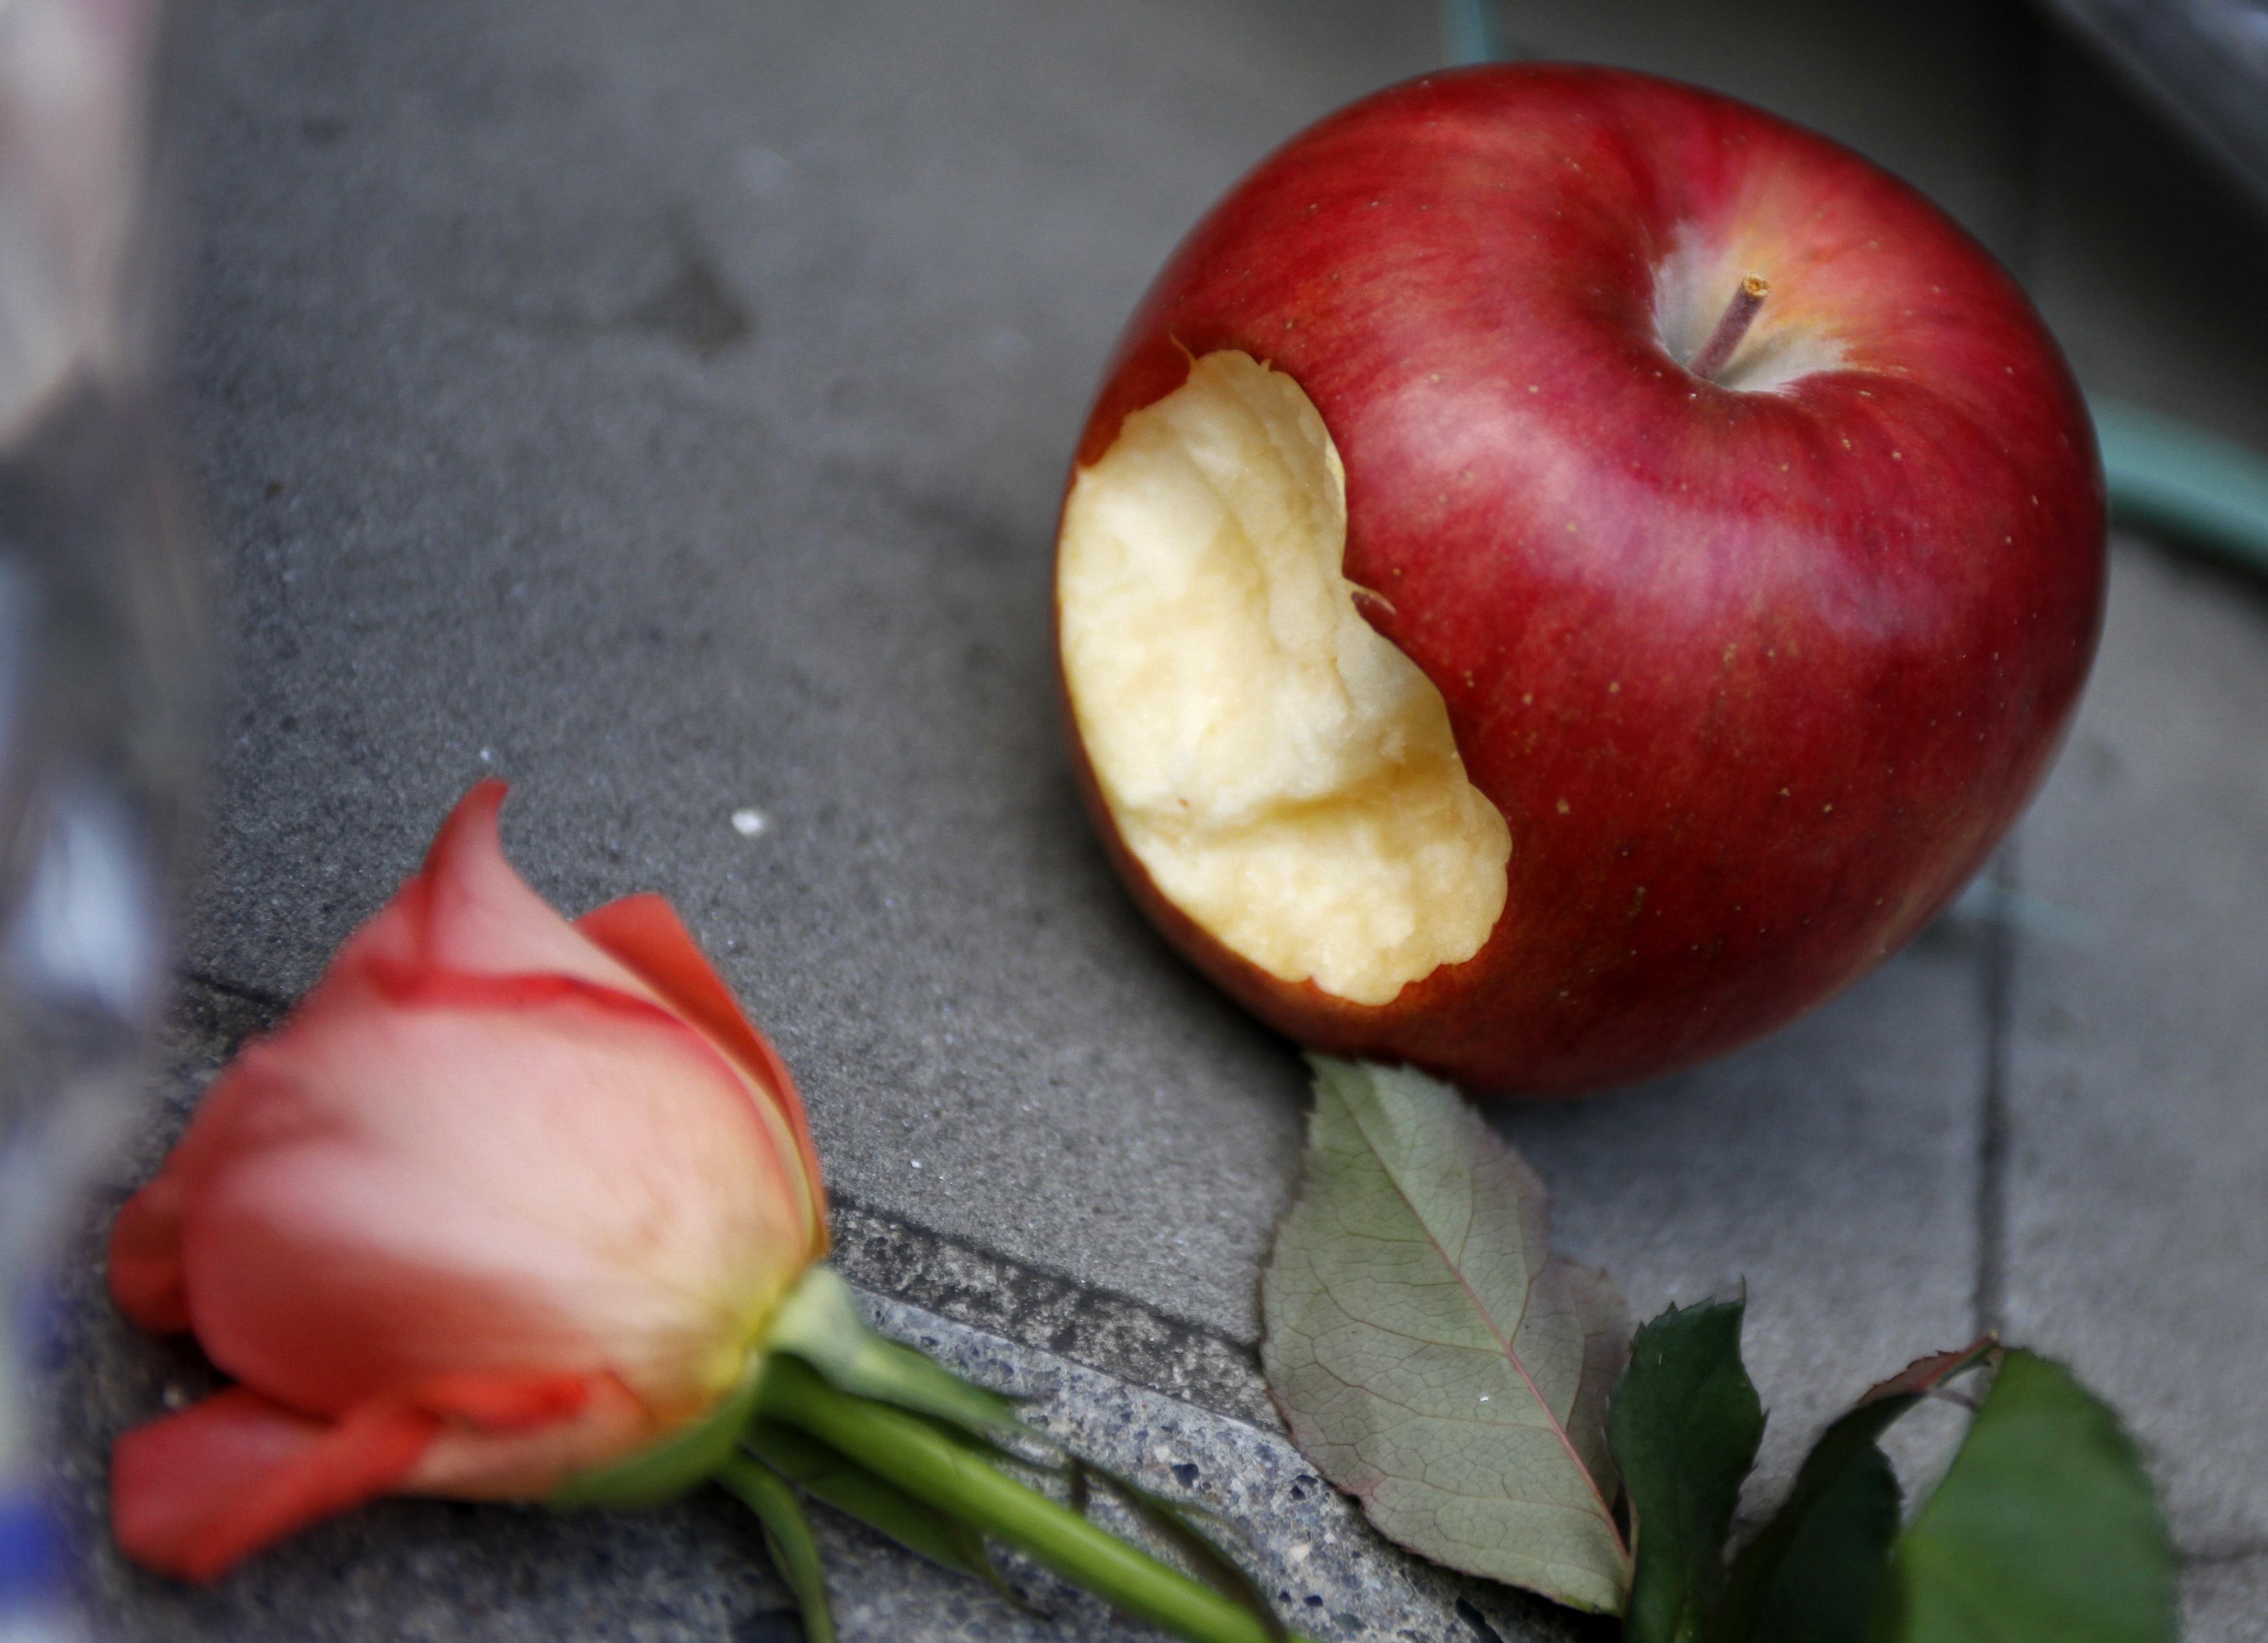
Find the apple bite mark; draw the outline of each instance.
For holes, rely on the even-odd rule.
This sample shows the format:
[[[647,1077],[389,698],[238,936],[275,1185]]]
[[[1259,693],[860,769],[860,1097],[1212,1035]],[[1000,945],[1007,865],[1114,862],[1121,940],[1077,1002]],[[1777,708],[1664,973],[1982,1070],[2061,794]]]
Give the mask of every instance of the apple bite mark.
[[[1440,693],[1410,659],[1369,625],[1341,568],[1346,537],[1345,473],[1322,417],[1298,383],[1240,351],[1220,350],[1194,360],[1184,385],[1125,418],[1116,442],[1075,475],[1064,508],[1057,575],[1060,644],[1073,723],[1116,831],[1164,897],[1226,947],[1270,975],[1361,1005],[1387,1004],[1407,984],[1478,952],[1504,913],[1511,836],[1502,814],[1468,781]]]

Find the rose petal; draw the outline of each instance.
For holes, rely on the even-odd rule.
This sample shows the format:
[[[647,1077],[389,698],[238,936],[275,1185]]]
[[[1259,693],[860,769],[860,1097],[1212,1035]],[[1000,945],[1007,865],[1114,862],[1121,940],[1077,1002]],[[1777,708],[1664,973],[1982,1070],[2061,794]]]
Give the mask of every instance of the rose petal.
[[[594,909],[575,922],[577,929],[637,974],[659,997],[732,1057],[773,1100],[799,1155],[809,1188],[810,1209],[823,1254],[826,1234],[822,1177],[804,1107],[792,1075],[767,1039],[748,1022],[731,991],[669,903],[658,895],[628,896]]]
[[[469,1423],[485,1431],[511,1433],[552,1426],[582,1414],[592,1400],[592,1381],[586,1377],[555,1374],[475,1373],[447,1374],[423,1383],[411,1399],[419,1407]]]
[[[112,1234],[112,1285],[122,1308],[152,1329],[193,1328],[215,1362],[247,1384],[120,1441],[113,1509],[122,1548],[151,1566],[202,1579],[301,1525],[388,1489],[480,1498],[540,1498],[580,1471],[626,1459],[704,1414],[743,1379],[765,1318],[825,1245],[824,1205],[805,1117],[792,1080],[666,904],[645,897],[600,912],[587,932],[566,923],[512,873],[497,833],[503,785],[484,782],[464,798],[400,895],[354,936],[277,1034],[246,1050],[215,1082],[161,1174],[125,1205]]]
[[[334,969],[352,969],[365,960],[412,960],[416,965],[478,974],[556,973],[641,994],[645,991],[635,976],[582,935],[522,880],[503,851],[497,820],[508,792],[505,783],[491,777],[469,790],[440,827],[418,873],[390,905],[342,952]]]
[[[493,1377],[494,1385],[459,1408],[467,1420],[445,1426],[401,1486],[402,1492],[481,1499],[541,1499],[581,1472],[621,1461],[667,1438],[670,1430],[614,1376],[602,1374],[573,1383],[577,1404],[569,1417],[510,1423],[478,1417],[499,1412],[523,1393],[513,1389],[512,1376]],[[425,1396],[435,1399],[462,1391],[435,1386]],[[539,1394],[540,1389],[531,1382],[525,1394]]]
[[[391,1490],[412,1471],[440,1428],[437,1416],[401,1407],[359,1411],[336,1424],[308,1419],[243,1389],[230,1389],[182,1412],[132,1430],[117,1441],[111,1463],[113,1531],[123,1553],[149,1568],[194,1580],[210,1580],[239,1560],[298,1529]]]
[[[161,1334],[188,1331],[191,1321],[182,1266],[180,1234],[184,1197],[180,1176],[168,1169],[135,1193],[122,1208],[113,1227],[108,1249],[108,1277],[112,1298],[121,1311],[142,1328]]]
[[[435,978],[386,1007],[311,1009],[225,1072],[193,1130],[205,1168],[190,1198],[186,1241],[189,1311],[205,1349],[230,1374],[298,1407],[335,1413],[456,1373],[546,1369],[575,1375],[612,1369],[665,1416],[735,1380],[753,1331],[814,1254],[795,1158],[771,1134],[737,1072],[696,1032],[644,1002],[560,978]]]

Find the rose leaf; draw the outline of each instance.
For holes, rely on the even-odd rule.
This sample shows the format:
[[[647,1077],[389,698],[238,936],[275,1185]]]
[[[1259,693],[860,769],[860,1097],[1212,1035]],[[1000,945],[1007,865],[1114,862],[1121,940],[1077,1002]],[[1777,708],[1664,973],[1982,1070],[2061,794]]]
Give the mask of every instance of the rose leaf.
[[[1994,1344],[1989,1337],[1965,1348],[1921,1359],[1870,1389],[1823,1432],[1807,1457],[1787,1499],[1734,1561],[1723,1602],[1709,1634],[1712,1643],[1864,1643],[1867,1622],[1899,1526],[1901,1492],[1896,1475],[1876,1442],[1885,1430],[1937,1386],[1984,1361]]]
[[[1987,1639],[2051,1638],[2060,1643],[2172,1643],[2178,1632],[2175,1554],[2149,1479],[2117,1417],[2059,1365],[2028,1352],[2012,1350],[1941,1484],[1896,1545],[1881,1607],[1869,1636],[1886,1643],[1987,1643]]]
[[[1550,1254],[1547,1197],[1539,1179],[1451,1088],[1412,1071],[1315,1057],[1316,1098],[1300,1193],[1280,1230],[1263,1283],[1263,1367],[1296,1444],[1324,1476],[1358,1498],[1372,1522],[1390,1539],[1447,1566],[1524,1587],[1579,1609],[1620,1612],[1631,1566],[1610,1507],[1616,1486],[1602,1424],[1606,1399],[1626,1355],[1627,1316],[1605,1277]]]
[[[1867,1624],[1899,1526],[1902,1492],[1896,1472],[1880,1447],[1871,1440],[1853,1445],[1836,1469],[1810,1493],[1806,1508],[1744,1619],[1745,1630],[1714,1630],[1712,1637],[1740,1637],[1746,1643],[1865,1643]]]
[[[1640,1329],[1610,1408],[1607,1429],[1628,1495],[1636,1543],[1635,1572],[1626,1617],[1625,1643],[1691,1643],[1703,1637],[1725,1582],[1723,1548],[1742,1481],[1753,1464],[1764,1425],[1761,1404],[1742,1361],[1739,1341],[1745,1302],[1736,1300],[1671,1308]]]

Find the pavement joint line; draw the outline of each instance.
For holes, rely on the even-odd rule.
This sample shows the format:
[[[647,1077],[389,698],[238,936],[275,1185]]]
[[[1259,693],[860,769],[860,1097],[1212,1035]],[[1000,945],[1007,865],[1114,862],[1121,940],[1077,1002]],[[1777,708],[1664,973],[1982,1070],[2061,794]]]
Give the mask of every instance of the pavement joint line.
[[[878,1330],[1020,1400],[1042,1432],[1173,1499],[1197,1500],[1224,1525],[1260,1588],[1319,1637],[1379,1643],[1576,1643],[1601,1634],[1596,1621],[1516,1588],[1446,1569],[1393,1544],[1366,1521],[1356,1499],[1324,1483],[1278,1425],[1263,1427],[1002,1337],[919,1307],[861,1291],[860,1304]]]
[[[290,1001],[276,995],[199,970],[184,970],[180,977],[186,984],[220,993],[245,1003],[262,1007],[280,1014],[290,1007]]]
[[[1975,1220],[1977,1257],[1973,1328],[1978,1336],[2000,1333],[2006,1323],[2011,1113],[2010,1109],[2011,1014],[2019,935],[2010,922],[1995,918],[1984,924],[1979,973],[1985,1039],[1977,1138]],[[1999,890],[2013,895],[2019,888],[2019,835],[2012,836],[1987,872]]]
[[[2258,1561],[2268,1561],[2268,1541],[2257,1541],[2237,1544],[2207,1547],[2192,1550],[2177,1548],[2178,1561],[2184,1570],[2228,1567]]]
[[[1270,1431],[1283,1430],[1260,1372],[1256,1345],[1171,1315],[1131,1297],[1034,1266],[839,1195],[831,1200],[836,1264],[851,1281],[961,1323],[1104,1372],[1175,1399]]]

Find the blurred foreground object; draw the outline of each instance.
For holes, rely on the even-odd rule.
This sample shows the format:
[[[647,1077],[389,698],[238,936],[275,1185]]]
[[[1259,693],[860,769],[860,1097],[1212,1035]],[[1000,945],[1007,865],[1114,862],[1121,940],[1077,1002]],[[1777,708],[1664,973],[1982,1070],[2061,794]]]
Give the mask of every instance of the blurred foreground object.
[[[85,1180],[131,1112],[137,1057],[163,992],[165,890],[196,754],[197,665],[185,556],[155,411],[160,249],[150,147],[160,18],[156,0],[22,0],[0,7],[0,1639],[62,1637],[61,1558],[38,1496],[40,1404],[36,1380],[46,1262]]]
[[[2144,408],[2098,396],[2090,400],[2112,509],[2118,518],[2174,533],[2196,546],[2256,571],[2268,573],[2268,461],[2242,446]]]
[[[2051,8],[2114,62],[2243,182],[2264,208],[2268,208],[2268,9],[2257,0],[2051,0]]]

